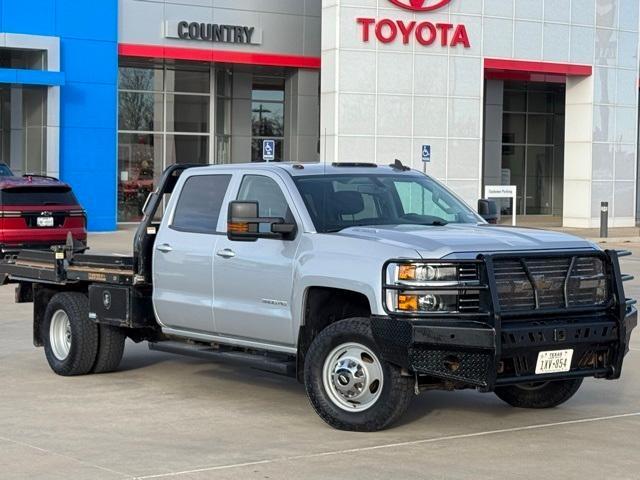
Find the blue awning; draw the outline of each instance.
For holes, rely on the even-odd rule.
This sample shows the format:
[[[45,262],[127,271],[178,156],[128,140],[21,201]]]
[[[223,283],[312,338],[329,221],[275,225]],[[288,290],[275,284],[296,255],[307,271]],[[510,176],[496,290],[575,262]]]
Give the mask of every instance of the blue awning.
[[[0,68],[0,83],[7,84],[37,85],[44,86],[63,86],[65,83],[65,75],[61,72],[57,72],[36,70],[35,70]]]

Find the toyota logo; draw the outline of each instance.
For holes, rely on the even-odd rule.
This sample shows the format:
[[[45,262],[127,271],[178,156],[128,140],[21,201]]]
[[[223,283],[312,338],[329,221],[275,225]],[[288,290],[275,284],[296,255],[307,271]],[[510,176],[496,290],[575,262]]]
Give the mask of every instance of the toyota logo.
[[[404,9],[415,11],[419,11],[423,12],[435,10],[443,7],[452,1],[450,0],[389,0],[395,5]]]

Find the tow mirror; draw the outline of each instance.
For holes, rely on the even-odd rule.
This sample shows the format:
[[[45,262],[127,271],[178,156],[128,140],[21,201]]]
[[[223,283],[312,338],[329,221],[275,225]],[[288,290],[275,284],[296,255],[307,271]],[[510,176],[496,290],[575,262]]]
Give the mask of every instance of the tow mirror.
[[[499,220],[500,216],[497,203],[495,201],[486,199],[480,199],[478,202],[478,214],[490,224],[497,224]]]
[[[259,217],[259,206],[258,202],[254,202],[234,201],[229,204],[227,237],[233,241],[255,241],[260,238],[283,239],[289,239],[295,236],[297,229],[295,224],[286,223],[284,219],[279,217]],[[268,228],[260,228],[261,225],[268,225]]]

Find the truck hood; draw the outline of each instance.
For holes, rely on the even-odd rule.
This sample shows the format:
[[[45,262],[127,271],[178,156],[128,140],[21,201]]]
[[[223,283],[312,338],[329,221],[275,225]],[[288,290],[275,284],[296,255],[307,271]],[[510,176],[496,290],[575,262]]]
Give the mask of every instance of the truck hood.
[[[378,242],[403,248],[415,249],[422,258],[443,258],[451,255],[465,257],[474,256],[479,253],[487,253],[517,251],[532,251],[570,249],[596,249],[595,245],[588,241],[571,235],[553,231],[478,224],[453,224],[445,226],[427,226],[411,225],[364,227],[353,227],[341,231],[335,235]]]

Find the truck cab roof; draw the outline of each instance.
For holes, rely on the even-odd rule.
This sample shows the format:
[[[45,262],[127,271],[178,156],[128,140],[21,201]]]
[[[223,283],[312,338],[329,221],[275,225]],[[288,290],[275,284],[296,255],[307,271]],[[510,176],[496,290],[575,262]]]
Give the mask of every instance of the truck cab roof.
[[[370,163],[310,163],[277,162],[271,163],[262,162],[252,163],[232,164],[198,167],[205,171],[213,169],[214,171],[223,170],[254,169],[264,171],[284,171],[293,177],[312,176],[335,175],[353,175],[367,173],[374,173],[378,175],[385,174],[415,174],[419,172],[401,166],[379,165]]]

